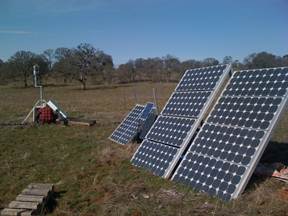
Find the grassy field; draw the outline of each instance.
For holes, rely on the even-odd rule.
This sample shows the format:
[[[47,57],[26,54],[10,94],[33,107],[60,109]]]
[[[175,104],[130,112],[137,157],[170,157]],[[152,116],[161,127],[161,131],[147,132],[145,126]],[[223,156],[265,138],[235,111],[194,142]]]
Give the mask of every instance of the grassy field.
[[[46,87],[45,92],[45,98],[56,100],[72,117],[84,117],[98,120],[95,127],[68,127],[60,125],[17,127],[0,126],[0,209],[4,207],[20,193],[22,189],[32,182],[44,182],[55,183],[58,194],[57,206],[50,215],[129,215],[133,216],[148,215],[271,215],[288,215],[288,185],[271,178],[262,179],[253,177],[250,181],[244,193],[239,199],[226,203],[167,180],[154,176],[147,172],[132,166],[129,161],[138,145],[120,146],[106,139],[122,119],[123,115],[137,103],[144,103],[152,100],[152,89],[157,88],[158,105],[162,108],[176,84],[137,83],[128,85],[114,86],[92,86],[88,91],[80,91],[76,86]],[[37,90],[32,88],[0,87],[0,123],[21,122],[37,98]],[[287,113],[282,119],[263,158],[267,161],[280,161],[288,165],[288,116]]]

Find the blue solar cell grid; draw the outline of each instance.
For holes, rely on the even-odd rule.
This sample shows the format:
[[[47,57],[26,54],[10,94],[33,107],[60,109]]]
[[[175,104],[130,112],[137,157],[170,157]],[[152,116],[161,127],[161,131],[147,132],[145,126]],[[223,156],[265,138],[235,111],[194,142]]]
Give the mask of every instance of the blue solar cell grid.
[[[209,97],[211,93],[211,91],[195,91],[193,92],[174,92],[168,102],[161,114],[164,115],[170,116],[174,116],[192,118],[197,118],[201,112]]]
[[[223,74],[223,70],[227,69],[227,65],[217,65],[215,66],[208,67],[193,69],[189,70],[185,73],[176,89],[176,91],[181,91],[179,92],[188,91],[212,91],[215,87],[218,81]]]
[[[143,111],[142,112],[141,116],[139,117],[144,120],[148,118],[149,114],[151,113],[153,109],[156,109],[154,103],[148,102],[150,103],[147,103]]]

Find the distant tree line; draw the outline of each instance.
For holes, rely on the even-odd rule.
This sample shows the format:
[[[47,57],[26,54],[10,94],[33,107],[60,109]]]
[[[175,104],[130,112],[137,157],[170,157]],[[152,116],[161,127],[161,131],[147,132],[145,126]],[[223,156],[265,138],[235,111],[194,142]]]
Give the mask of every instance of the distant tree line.
[[[185,70],[200,67],[216,65],[222,63],[231,63],[235,70],[284,66],[288,66],[288,55],[280,56],[265,52],[255,53],[248,55],[242,62],[235,60],[230,56],[226,56],[221,62],[214,58],[206,58],[203,60],[195,60],[193,59],[182,61],[171,55],[167,55],[163,57],[147,58],[138,58],[134,60],[130,60],[126,63],[120,65],[116,68],[113,63],[112,57],[101,50],[95,48],[89,44],[83,43],[74,48],[67,48],[47,49],[41,54],[36,54],[29,51],[18,51],[5,62],[0,59],[0,84],[9,84],[15,82],[21,82],[25,88],[32,84],[32,71],[33,65],[37,64],[40,68],[41,75],[43,83],[66,84],[71,83],[76,81],[80,84],[82,89],[86,89],[87,84],[100,84],[123,83],[146,81],[160,82],[158,81],[169,82],[178,80]]]

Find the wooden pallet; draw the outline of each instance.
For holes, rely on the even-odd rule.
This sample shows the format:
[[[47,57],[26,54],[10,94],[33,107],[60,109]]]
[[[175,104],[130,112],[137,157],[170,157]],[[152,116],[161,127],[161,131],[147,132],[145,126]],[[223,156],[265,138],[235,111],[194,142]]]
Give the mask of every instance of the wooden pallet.
[[[10,203],[7,208],[4,208],[1,212],[1,216],[22,216],[43,215],[45,212],[45,207],[47,203],[52,196],[54,192],[54,185],[52,184],[32,183],[26,188],[16,197],[15,201],[10,202]]]
[[[72,125],[87,126],[92,126],[96,124],[96,120],[79,119],[77,118],[69,118],[68,121],[68,125]]]

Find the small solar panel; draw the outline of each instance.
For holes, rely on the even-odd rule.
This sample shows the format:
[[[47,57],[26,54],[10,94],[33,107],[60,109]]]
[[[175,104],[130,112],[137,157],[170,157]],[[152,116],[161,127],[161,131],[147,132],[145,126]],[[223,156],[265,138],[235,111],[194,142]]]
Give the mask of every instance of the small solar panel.
[[[115,130],[111,135],[110,138],[111,140],[116,142],[120,144],[126,144],[130,142],[135,136],[138,132],[139,125],[140,123],[139,119],[144,109],[144,106],[140,105],[136,105],[128,114],[118,127]]]
[[[238,196],[244,189],[258,162],[267,144],[280,115],[283,111],[288,99],[288,67],[280,68],[249,70],[235,72],[232,78],[211,112],[208,118],[193,141],[186,154],[171,179],[191,186],[197,189],[219,197],[224,200],[229,200]]]
[[[156,112],[150,112],[150,113],[143,124],[141,125],[141,129],[140,129],[141,131],[139,135],[139,139],[142,140],[144,140],[147,134],[156,120],[157,119],[156,108],[154,111]]]
[[[147,169],[154,173],[154,174],[168,178],[171,174],[194,134],[201,122],[218,90],[230,71],[230,65],[218,65],[209,67],[187,70],[160,114],[131,160],[133,165]],[[168,150],[171,151],[168,158],[166,155]],[[147,147],[150,151],[147,153]]]
[[[148,102],[144,108],[140,117],[143,121],[144,120],[147,119],[149,115],[152,111],[152,110],[157,108],[155,107],[154,103]]]

